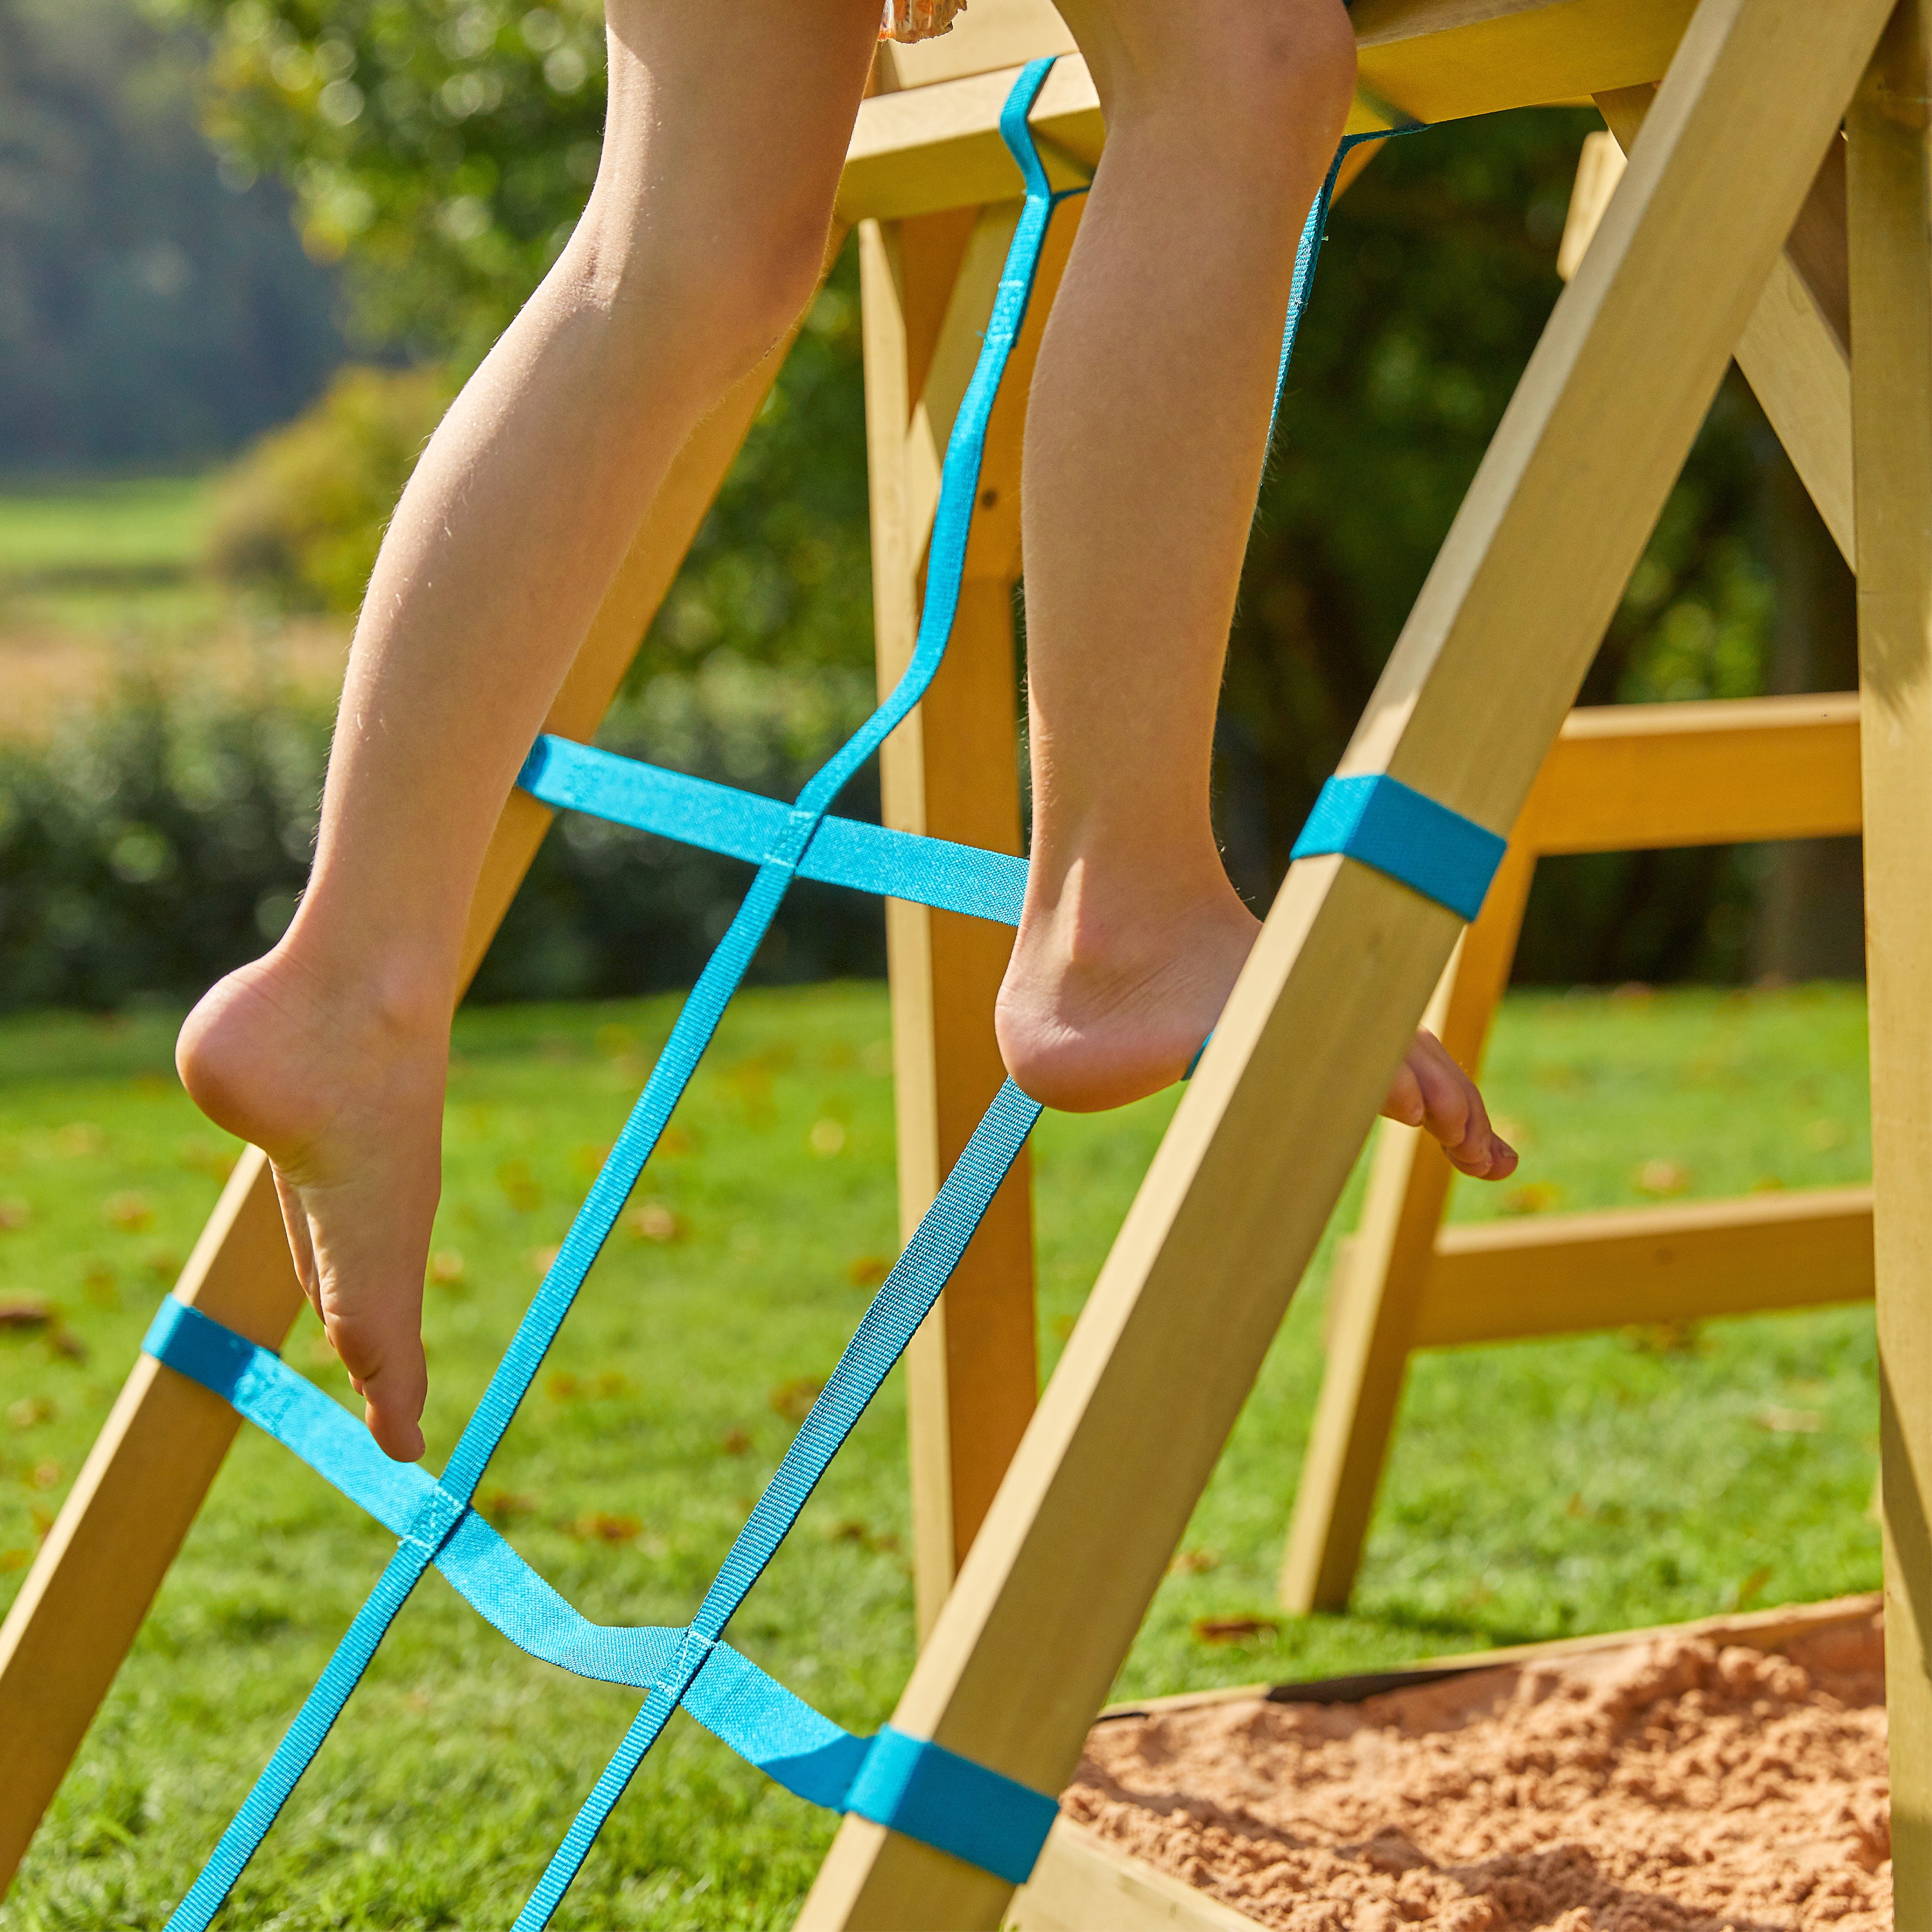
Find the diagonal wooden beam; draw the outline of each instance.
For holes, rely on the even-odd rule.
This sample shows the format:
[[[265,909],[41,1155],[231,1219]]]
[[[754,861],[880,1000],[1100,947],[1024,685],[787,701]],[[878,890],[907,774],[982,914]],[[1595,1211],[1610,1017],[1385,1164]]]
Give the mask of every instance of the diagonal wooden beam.
[[[1221,1449],[1460,929],[1454,915],[1367,868],[1326,857],[1292,868],[895,1715],[894,1724],[1048,1792],[1062,1786]],[[1612,614],[1888,12],[1891,0],[1703,0],[1661,87],[1596,249],[1563,295],[1342,763],[1347,773],[1387,772],[1492,828],[1513,823]],[[845,1820],[799,1922],[807,1928],[993,1928],[1011,1897],[1006,1883],[862,1820]]]
[[[233,1410],[210,1393],[143,1355],[132,1371],[0,1630],[0,1892],[10,1882],[190,1527],[240,1425]],[[638,534],[545,721],[546,730],[582,740],[593,734],[782,362],[788,341],[731,392],[678,456]],[[279,1349],[302,1306],[266,1158],[252,1148],[244,1150],[175,1289],[176,1296],[267,1347]],[[491,842],[472,905],[463,956],[463,982],[473,975],[554,815],[525,793],[512,792]]]

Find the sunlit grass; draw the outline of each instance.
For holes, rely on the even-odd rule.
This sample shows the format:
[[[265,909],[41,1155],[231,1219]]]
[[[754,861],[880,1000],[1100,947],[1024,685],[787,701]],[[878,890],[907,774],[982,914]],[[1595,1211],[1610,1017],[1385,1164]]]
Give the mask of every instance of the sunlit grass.
[[[1417,1360],[1353,1614],[1282,1618],[1272,1582],[1318,1376],[1324,1246],[1120,1681],[1122,1695],[1328,1672],[1565,1631],[1624,1627],[1874,1586],[1875,1396],[1869,1310],[1861,1308],[1438,1354]],[[484,1488],[506,1534],[580,1608],[604,1621],[682,1622],[858,1314],[895,1235],[886,1010],[880,988],[844,986],[743,997]],[[245,1430],[0,1918],[8,1929],[161,1924],[384,1560],[386,1537],[277,1448]],[[506,1924],[634,1707],[629,1694],[568,1679],[512,1650],[434,1578],[422,1588],[239,1895],[237,1924],[380,1928]],[[104,1415],[152,1307],[214,1199],[229,1145],[196,1117],[172,1078],[168,1018],[50,1018],[0,1024],[0,1300],[45,1298],[54,1318],[0,1332],[0,1598],[4,1601]],[[1461,1190],[1457,1214],[1598,1207],[1856,1180],[1868,1170],[1862,998],[1852,989],[1516,998],[1500,1022],[1490,1092],[1526,1155],[1510,1190]],[[450,1095],[446,1195],[429,1299],[430,1466],[440,1465],[670,1021],[670,1002],[466,1014]],[[784,1923],[832,1828],[680,1720],[644,1769],[556,1922],[578,1927],[760,1927]],[[895,1377],[733,1631],[743,1648],[842,1722],[868,1728],[886,1716],[912,1655],[902,1396]],[[1048,1117],[1038,1149],[1042,1354],[1054,1358],[1173,1105],[1165,1097],[1109,1117]],[[306,1318],[288,1358],[345,1400],[347,1388]],[[1198,1620],[1246,1618],[1253,1641],[1204,1645]],[[1171,1401],[1187,1400],[1187,1364],[1175,1363]]]

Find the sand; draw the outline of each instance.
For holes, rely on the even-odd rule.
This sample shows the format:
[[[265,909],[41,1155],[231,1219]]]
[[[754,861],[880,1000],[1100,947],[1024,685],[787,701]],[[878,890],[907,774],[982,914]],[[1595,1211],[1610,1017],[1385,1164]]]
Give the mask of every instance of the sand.
[[[1582,1658],[1496,1669],[1336,1707],[1247,1700],[1113,1720],[1096,1726],[1064,1809],[1114,1846],[1202,1887],[1262,1924],[1292,1932],[1891,1932],[1892,1898],[1881,1636],[1876,1617],[1794,1638],[1778,1654],[1675,1635]]]

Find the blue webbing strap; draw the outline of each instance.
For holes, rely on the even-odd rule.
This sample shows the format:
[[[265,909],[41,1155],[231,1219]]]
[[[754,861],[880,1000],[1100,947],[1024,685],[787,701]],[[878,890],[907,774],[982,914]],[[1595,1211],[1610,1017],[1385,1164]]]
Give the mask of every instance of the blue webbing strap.
[[[754,863],[764,856],[792,809],[778,800],[668,770],[548,734],[538,739],[518,778],[519,786],[542,801]],[[1015,856],[829,815],[823,818],[796,866],[797,877],[899,898],[1016,926],[1028,875],[1026,860]]]
[[[928,559],[927,596],[912,658],[897,686],[864,727],[812,778],[781,823],[772,823],[748,894],[684,1006],[649,1081],[424,1507],[170,1924],[170,1932],[203,1932],[320,1746],[402,1604],[467,1510],[476,1489],[754,956],[825,813],[844,785],[923,695],[939,668],[958,607],[970,522],[992,402],[1024,314],[1054,200],[1026,123],[1051,62],[1038,62],[1022,70],[1002,114],[1001,130],[1025,177],[1028,195],[976,365],[950,439]],[[677,1662],[603,1774],[517,1924],[543,1926],[640,1759],[716,1646],[712,1635],[685,1634]],[[749,1582],[769,1558],[742,1535],[733,1553]],[[762,1523],[793,1518],[803,1496],[765,1509]],[[713,1618],[733,1594],[715,1586],[706,1604]]]
[[[1507,848],[1505,838],[1386,774],[1331,778],[1324,784],[1291,853],[1291,860],[1339,853],[1371,866],[1473,922],[1479,914],[1491,879]]]
[[[824,1718],[718,1637],[947,1280],[1040,1111],[1007,1082],[879,1293],[736,1543],[691,1630],[595,1625],[550,1588],[472,1508],[459,1505],[420,1467],[391,1462],[352,1416],[272,1354],[171,1297],[165,1298],[142,1344],[146,1352],[218,1394],[399,1535],[424,1518],[457,1519],[433,1559],[451,1584],[497,1629],[530,1654],[582,1676],[660,1692],[667,1710],[678,1700],[725,1744],[798,1796],[833,1809],[854,1810],[1022,1882],[1058,1810],[1055,1800],[937,1746],[920,1747],[895,1732],[887,1743],[855,1737]],[[680,1700],[664,1688],[682,1675],[688,1682]]]

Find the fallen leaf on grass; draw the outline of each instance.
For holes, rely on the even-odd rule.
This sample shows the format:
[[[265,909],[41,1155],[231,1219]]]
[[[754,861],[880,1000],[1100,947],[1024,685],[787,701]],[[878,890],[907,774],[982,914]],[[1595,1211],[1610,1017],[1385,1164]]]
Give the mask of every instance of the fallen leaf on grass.
[[[77,1362],[84,1362],[88,1358],[88,1352],[84,1342],[70,1330],[63,1326],[56,1328],[48,1338],[48,1346],[54,1354],[64,1358]]]
[[[587,1511],[580,1515],[572,1526],[572,1534],[583,1540],[594,1540],[612,1545],[630,1541],[640,1534],[643,1526],[639,1520],[632,1516],[605,1511]]]
[[[1639,1192],[1655,1197],[1668,1197],[1683,1193],[1689,1186],[1691,1178],[1689,1171],[1678,1162],[1660,1157],[1647,1160],[1637,1169],[1633,1183]]]
[[[514,1210],[522,1213],[532,1211],[542,1201],[542,1190],[533,1177],[527,1162],[514,1159],[500,1166],[496,1174],[497,1183],[507,1202]]]
[[[868,1551],[896,1552],[899,1547],[899,1538],[891,1532],[875,1532],[859,1520],[846,1520],[835,1525],[828,1533],[832,1541],[854,1544]]]
[[[60,1128],[53,1136],[58,1153],[67,1157],[85,1157],[99,1153],[105,1144],[105,1136],[101,1129],[91,1123],[75,1122]]]
[[[53,1459],[44,1459],[32,1466],[28,1478],[30,1486],[37,1490],[44,1491],[57,1486],[62,1480],[63,1472],[62,1465]]]
[[[47,1397],[36,1395],[22,1398],[10,1405],[7,1412],[9,1422],[16,1430],[26,1430],[52,1418],[55,1414],[55,1405]]]
[[[1218,1568],[1221,1560],[1217,1552],[1204,1548],[1182,1550],[1174,1556],[1169,1565],[1169,1574],[1182,1575],[1207,1574]]]
[[[1264,1636],[1271,1637],[1279,1634],[1280,1620],[1262,1616],[1196,1619],[1192,1626],[1192,1632],[1197,1640],[1212,1646],[1249,1641]]]
[[[796,1425],[803,1423],[824,1384],[820,1378],[796,1378],[770,1390],[766,1401],[772,1411],[787,1420]]]
[[[52,1318],[52,1310],[49,1303],[38,1298],[17,1297],[0,1300],[0,1329],[25,1330],[43,1327]]]
[[[10,1548],[0,1551],[0,1573],[10,1572],[26,1568],[32,1560],[33,1552],[30,1549]]]
[[[848,1280],[855,1287],[864,1288],[876,1288],[884,1282],[894,1264],[891,1258],[878,1255],[865,1255],[855,1258],[848,1264],[845,1272]]]
[[[142,1265],[147,1272],[159,1279],[170,1280],[178,1276],[182,1264],[181,1258],[172,1250],[156,1246],[148,1250],[142,1256]],[[111,1293],[112,1285],[111,1276],[107,1286]]]
[[[1731,1606],[1734,1612],[1741,1612],[1748,1609],[1762,1594],[1773,1574],[1770,1565],[1762,1565],[1756,1569],[1739,1584]]]
[[[722,1452],[729,1456],[739,1456],[748,1453],[753,1445],[750,1435],[742,1428],[733,1428],[719,1438],[718,1445]]]
[[[0,1200],[0,1232],[13,1232],[25,1228],[32,1220],[32,1208],[26,1201],[17,1199]]]
[[[1633,1325],[1623,1331],[1626,1344],[1636,1352],[1661,1357],[1696,1354],[1702,1352],[1703,1336],[1702,1324],[1694,1320],[1679,1320],[1659,1323]]]
[[[540,1276],[546,1275],[556,1261],[560,1252],[560,1244],[551,1244],[532,1248],[526,1251],[526,1262],[533,1272]]]
[[[691,1131],[680,1125],[674,1124],[666,1126],[659,1137],[655,1151],[657,1157],[674,1159],[688,1156],[694,1151],[698,1144],[697,1138]]]
[[[660,1244],[670,1244],[683,1239],[688,1230],[686,1223],[663,1202],[652,1201],[643,1203],[627,1217],[626,1226],[635,1237]]]
[[[146,1196],[137,1192],[128,1191],[112,1195],[104,1205],[104,1216],[111,1225],[124,1232],[138,1232],[147,1227],[153,1220],[153,1207]]]
[[[1545,1181],[1526,1183],[1508,1190],[1502,1197],[1501,1204],[1504,1213],[1520,1216],[1546,1211],[1560,1197],[1560,1189],[1554,1184]]]
[[[436,1250],[430,1256],[428,1271],[428,1280],[436,1286],[452,1288],[463,1282],[466,1265],[460,1250],[449,1248]]]
[[[1754,1411],[1750,1419],[1758,1428],[1772,1433],[1817,1433],[1822,1427],[1822,1418],[1817,1412],[1766,1406]]]
[[[482,1493],[477,1504],[482,1514],[500,1530],[518,1518],[533,1512],[538,1506],[536,1498],[526,1494],[493,1488]]]

